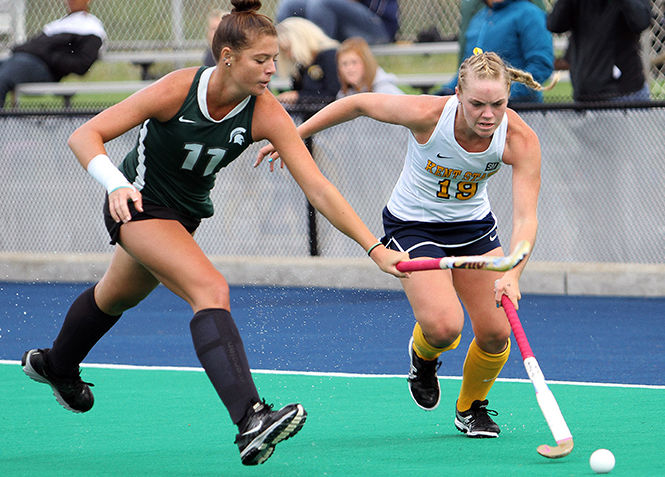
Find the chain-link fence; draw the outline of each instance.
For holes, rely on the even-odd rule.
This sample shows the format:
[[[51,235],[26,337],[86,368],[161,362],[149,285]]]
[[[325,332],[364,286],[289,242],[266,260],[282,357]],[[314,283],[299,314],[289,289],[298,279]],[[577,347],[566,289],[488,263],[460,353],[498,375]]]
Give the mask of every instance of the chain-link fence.
[[[665,130],[665,107],[655,108],[594,110],[548,109],[520,113],[540,137],[543,154],[539,239],[533,256],[536,261],[583,262],[663,263],[665,259],[665,196],[662,192],[665,175],[665,148],[662,135]],[[68,135],[89,117],[69,115],[18,115],[0,114],[0,138],[0,151],[3,188],[0,193],[0,251],[34,253],[111,252],[101,213],[103,190],[78,164],[66,145]],[[305,197],[285,169],[271,174],[266,167],[252,168],[260,144],[256,144],[218,174],[212,197],[216,208],[215,216],[202,224],[196,238],[205,251],[213,255],[307,257],[314,245],[323,257],[362,257],[362,249],[327,223],[319,214],[312,222]],[[404,128],[361,118],[314,135],[312,150],[320,169],[336,185],[376,235],[382,235],[381,212],[401,171],[408,131]],[[506,166],[491,180],[488,188],[504,245],[509,243],[511,226],[511,186],[510,167]],[[110,156],[118,162],[133,145],[137,135],[129,133],[107,144]]]
[[[203,48],[205,43],[204,37],[208,14],[212,8],[231,8],[229,1],[192,0],[92,0],[91,11],[103,21],[109,38],[108,50],[164,49],[175,48]],[[41,29],[45,23],[65,14],[64,2],[52,0],[0,0],[0,14],[6,25],[5,29],[0,31],[0,50],[7,48],[11,43],[22,40]],[[402,0],[400,4],[401,24],[398,40],[413,41],[421,30],[434,26],[447,38],[455,37],[458,31],[459,11],[458,1],[452,0],[424,1],[416,0]],[[279,0],[263,0],[261,12],[274,19]]]
[[[223,1],[199,0],[92,0],[91,10],[103,21],[108,34],[108,51],[140,50],[205,49],[204,37],[208,13],[212,7],[229,7],[230,3]],[[0,0],[0,54],[14,44],[39,31],[45,23],[65,14],[64,2],[53,0]],[[459,0],[400,0],[401,26],[397,36],[399,41],[415,41],[420,32],[435,27],[443,39],[456,39],[458,34],[459,15]],[[665,0],[651,0],[653,16],[651,28],[643,34],[644,62],[651,81],[653,98],[665,99]],[[262,12],[274,19],[278,0],[264,0]],[[555,0],[545,0],[549,9]]]

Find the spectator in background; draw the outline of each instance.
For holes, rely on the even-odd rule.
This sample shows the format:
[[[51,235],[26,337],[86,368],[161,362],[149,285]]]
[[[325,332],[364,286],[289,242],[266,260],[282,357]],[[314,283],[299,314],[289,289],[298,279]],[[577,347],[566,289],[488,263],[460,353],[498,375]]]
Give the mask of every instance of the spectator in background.
[[[485,51],[495,51],[504,62],[514,68],[530,73],[537,83],[543,83],[552,75],[554,58],[552,37],[546,26],[546,13],[528,0],[485,0],[485,5],[470,20],[464,36],[463,60],[472,56],[474,48],[478,47]],[[541,90],[535,90],[518,83],[512,83],[509,100],[511,104],[522,102],[543,102],[543,94]],[[459,78],[455,77],[451,82],[440,89],[436,94],[443,95],[453,94]]]
[[[570,32],[569,44],[566,56],[568,62],[575,101],[600,101],[604,100],[621,101],[648,101],[650,97],[640,53],[640,33],[648,28],[651,20],[650,0],[558,0],[547,18],[547,28],[554,33]]]
[[[337,95],[338,99],[350,95],[363,92],[371,92],[393,94],[399,94],[403,93],[396,84],[396,76],[386,73],[378,64],[367,42],[362,37],[353,37],[342,42],[337,52],[337,67],[341,88]]]
[[[280,22],[286,18],[295,16],[306,18],[320,27],[328,36],[341,42],[351,37],[358,36],[363,38],[370,44],[378,44],[394,42],[399,28],[399,8],[397,0],[281,0],[278,7],[276,18]]]
[[[25,43],[13,47],[11,56],[0,63],[0,108],[4,106],[6,96],[17,84],[29,82],[50,82],[59,81],[68,74],[84,75],[97,59],[106,36],[102,22],[89,12],[90,0],[66,0],[68,14],[62,18],[46,24],[38,35],[31,38]]]
[[[655,75],[665,74],[665,0],[660,0],[660,2],[654,4],[652,17],[654,25],[651,30],[650,41],[650,45],[655,55],[656,56],[651,58],[652,72]]]
[[[281,77],[290,78],[292,82],[292,89],[281,93],[276,97],[281,103],[295,105],[324,105],[334,100],[340,88],[336,60],[336,55],[339,42],[327,36],[317,25],[306,19],[297,17],[289,17],[276,25],[278,36],[279,53],[278,70]]]
[[[465,58],[464,54],[466,45],[465,38],[465,34],[472,17],[479,11],[486,6],[485,0],[460,0],[460,22],[458,38],[459,51],[458,56],[458,68]],[[546,11],[546,7],[543,0],[530,0],[536,5],[544,11]]]
[[[212,9],[207,18],[207,28],[206,32],[207,48],[204,54],[203,63],[204,66],[214,66],[217,64],[212,51],[212,41],[217,27],[223,16],[230,12],[217,9]]]

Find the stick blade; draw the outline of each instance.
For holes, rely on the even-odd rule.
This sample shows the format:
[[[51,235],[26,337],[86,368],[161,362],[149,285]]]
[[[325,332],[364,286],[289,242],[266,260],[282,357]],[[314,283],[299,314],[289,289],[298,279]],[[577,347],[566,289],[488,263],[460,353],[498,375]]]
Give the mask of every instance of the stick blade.
[[[531,246],[529,242],[524,240],[518,243],[513,251],[511,255],[520,258],[518,263],[522,261],[529,253],[531,249]]]
[[[559,445],[553,447],[545,444],[541,445],[537,448],[537,452],[541,455],[547,458],[554,459],[560,458],[564,457],[568,455],[572,452],[574,446],[573,439],[571,438],[563,441],[557,444]]]
[[[487,270],[503,272],[511,270],[521,263],[529,253],[531,249],[531,245],[528,241],[524,240],[518,243],[513,251],[510,255],[503,257],[496,257],[483,267],[483,269]],[[465,268],[475,268],[472,263],[469,267],[462,267]]]

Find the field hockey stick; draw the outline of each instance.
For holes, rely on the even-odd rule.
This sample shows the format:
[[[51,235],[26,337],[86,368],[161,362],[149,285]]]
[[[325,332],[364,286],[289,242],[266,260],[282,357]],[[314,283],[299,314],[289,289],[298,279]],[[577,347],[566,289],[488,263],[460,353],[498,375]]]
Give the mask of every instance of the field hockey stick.
[[[512,253],[507,256],[469,256],[447,257],[431,259],[424,259],[398,262],[396,267],[399,271],[404,272],[445,269],[468,269],[494,271],[507,271],[512,269],[520,263],[530,251],[530,245],[528,241],[521,241],[517,245]]]
[[[552,459],[564,457],[573,451],[573,438],[556,401],[546,382],[543,374],[529,344],[516,311],[511,301],[507,296],[503,294],[501,301],[521,353],[526,371],[535,389],[537,401],[557,444],[553,447],[546,444],[540,445],[537,449],[538,453],[545,457]]]

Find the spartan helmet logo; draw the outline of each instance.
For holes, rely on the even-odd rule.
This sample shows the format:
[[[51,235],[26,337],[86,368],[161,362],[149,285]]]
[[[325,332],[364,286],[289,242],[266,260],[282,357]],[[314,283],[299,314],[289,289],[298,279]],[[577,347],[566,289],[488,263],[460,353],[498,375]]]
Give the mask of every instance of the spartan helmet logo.
[[[241,127],[239,127],[232,130],[229,141],[236,144],[241,145],[245,142],[244,133],[246,133],[246,129]]]

